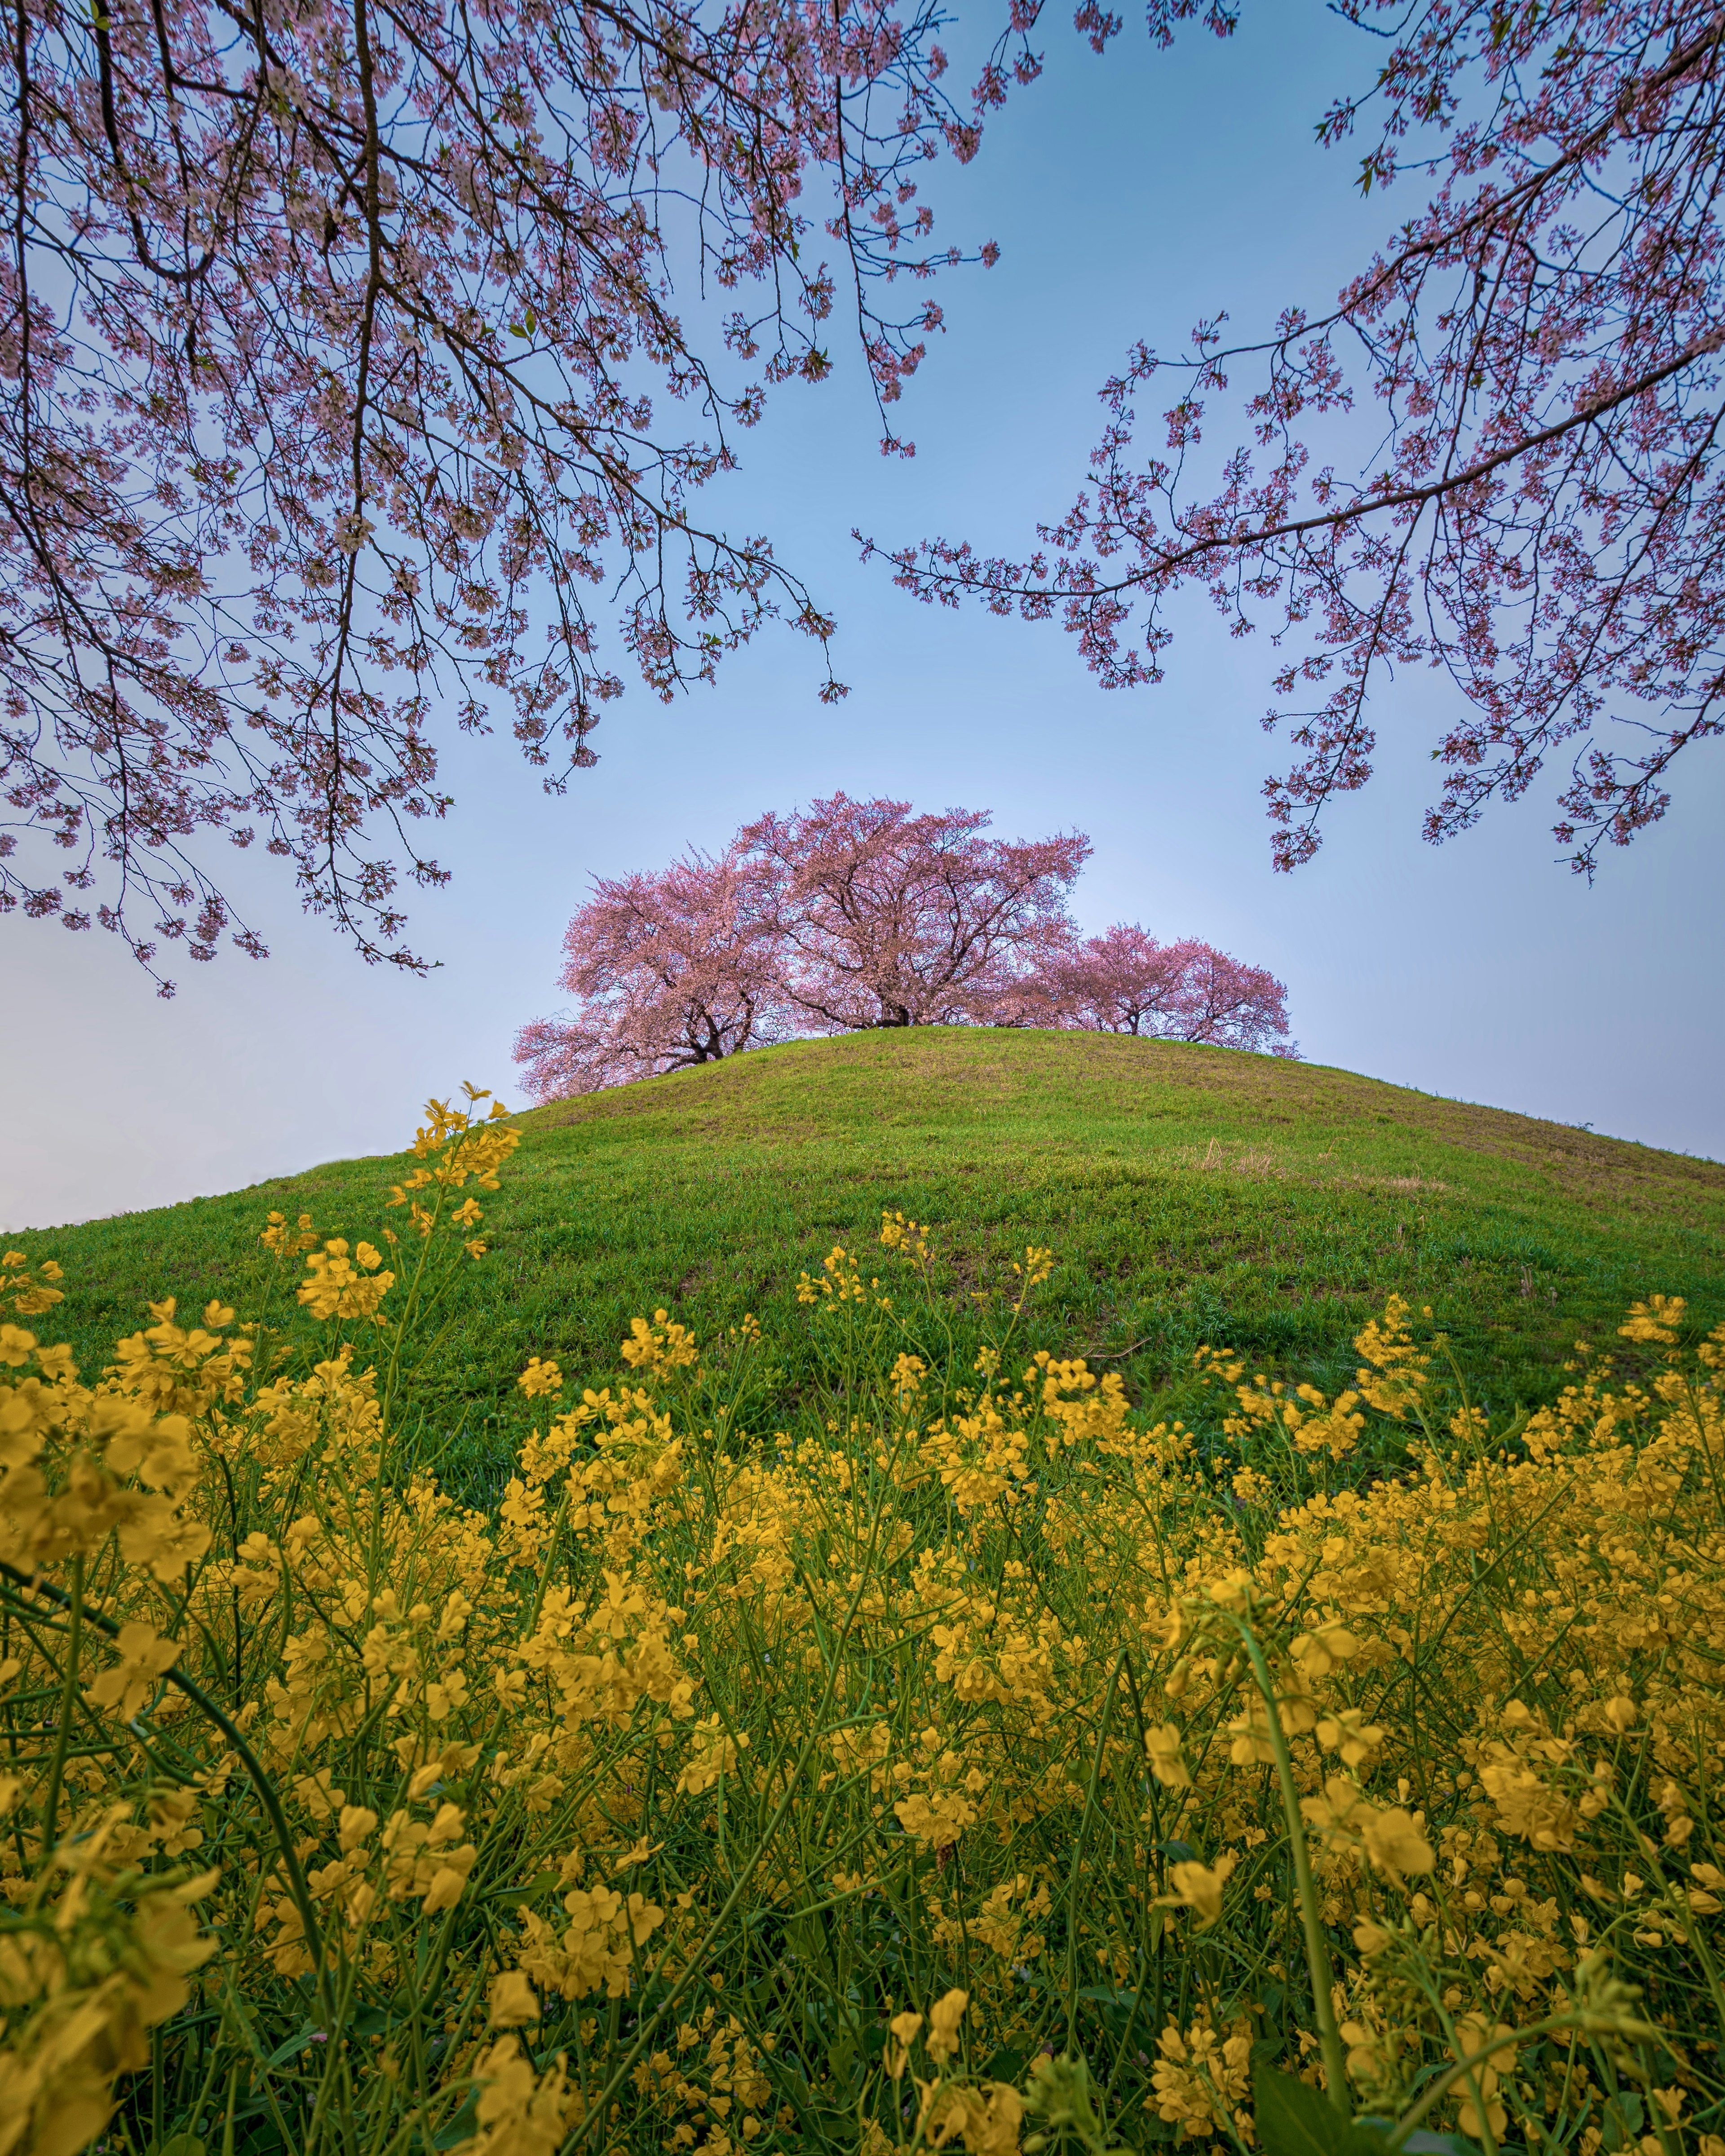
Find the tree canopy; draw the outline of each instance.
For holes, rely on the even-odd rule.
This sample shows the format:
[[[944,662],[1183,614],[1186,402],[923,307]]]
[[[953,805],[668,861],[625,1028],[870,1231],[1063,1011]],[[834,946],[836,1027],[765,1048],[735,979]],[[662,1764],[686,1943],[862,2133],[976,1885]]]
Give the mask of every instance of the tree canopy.
[[[0,910],[119,932],[157,976],[168,952],[207,960],[224,936],[261,955],[259,932],[234,918],[218,863],[223,839],[280,856],[308,907],[334,917],[367,957],[422,963],[401,942],[403,883],[443,881],[430,834],[449,803],[438,773],[447,728],[507,725],[552,786],[593,757],[588,736],[629,665],[658,694],[703,678],[774,614],[824,644],[831,624],[767,538],[737,539],[701,521],[697,503],[777,382],[826,375],[834,331],[855,338],[885,418],[941,318],[926,280],[959,255],[936,244],[919,190],[927,159],[975,151],[974,101],[946,95],[936,7],[920,0],[592,7],[583,1],[318,0],[20,1],[5,43],[7,210],[0,292]],[[703,290],[730,311],[677,311]]]
[[[955,1023],[1111,1030],[1292,1055],[1283,983],[1195,937],[1163,945],[1132,924],[1081,942],[1067,901],[1091,845],[1080,832],[1016,842],[993,838],[986,811],[919,812],[902,799],[855,800],[841,793],[789,814],[770,813],[746,825],[721,856],[686,855],[663,871],[602,880],[568,925],[560,985],[578,999],[572,1013],[533,1020],[518,1034],[515,1051],[528,1093],[542,1101],[693,1066],[798,1035]]]
[[[829,374],[838,336],[855,341],[894,449],[896,401],[942,316],[928,281],[961,254],[935,239],[922,177],[932,159],[973,156],[985,113],[1039,72],[1037,0],[1014,0],[974,86],[949,95],[937,0],[586,4],[588,0],[352,0],[19,2],[6,44],[7,239],[0,248],[0,911],[120,933],[167,992],[169,957],[265,947],[229,902],[223,848],[260,847],[368,958],[421,965],[403,941],[404,887],[445,880],[434,848],[449,729],[506,726],[552,788],[593,757],[591,733],[630,670],[661,696],[701,680],[774,616],[826,646],[832,619],[766,536],[736,537],[699,511],[775,385]],[[1371,774],[1376,690],[1389,672],[1435,667],[1460,690],[1433,752],[1443,774],[1425,834],[1442,839],[1557,769],[1557,836],[1581,870],[1664,814],[1681,752],[1721,731],[1725,680],[1725,309],[1718,207],[1725,162],[1725,19],[1710,0],[1332,0],[1371,58],[1318,121],[1394,228],[1330,304],[1291,303],[1260,335],[1230,331],[1224,290],[1183,353],[1141,343],[1104,388],[1108,418],[1087,480],[1032,552],[996,557],[960,536],[897,547],[896,578],[919,598],[1063,621],[1105,684],[1157,681],[1178,593],[1204,591],[1238,631],[1272,630],[1274,709],[1297,755],[1266,787],[1279,867],[1311,857],[1326,808]],[[1237,0],[1150,0],[1150,36],[1236,28]],[[1101,50],[1122,21],[1086,0],[1076,26]]]
[[[1130,688],[1160,680],[1173,600],[1190,587],[1206,593],[1237,633],[1274,631],[1272,728],[1285,727],[1298,760],[1266,783],[1276,865],[1291,869],[1317,850],[1324,810],[1372,774],[1374,693],[1392,673],[1435,667],[1461,692],[1432,752],[1444,775],[1424,829],[1434,842],[1471,827],[1491,803],[1517,798],[1558,758],[1557,839],[1581,872],[1664,814],[1677,757],[1725,727],[1725,269],[1719,211],[1725,168],[1725,18],[1712,0],[1331,0],[1332,11],[1372,34],[1358,84],[1342,87],[1317,126],[1323,143],[1354,148],[1360,187],[1388,198],[1394,234],[1327,305],[1290,304],[1255,337],[1230,332],[1225,288],[1181,354],[1141,342],[1102,392],[1108,417],[1084,486],[1029,555],[992,556],[963,538],[901,547],[892,554],[899,583],[924,599],[1063,622],[1105,685]],[[1231,35],[1243,11],[1237,0],[1150,0],[1151,35],[1166,44],[1183,20]],[[1111,14],[1092,27],[1103,41],[1122,28]]]

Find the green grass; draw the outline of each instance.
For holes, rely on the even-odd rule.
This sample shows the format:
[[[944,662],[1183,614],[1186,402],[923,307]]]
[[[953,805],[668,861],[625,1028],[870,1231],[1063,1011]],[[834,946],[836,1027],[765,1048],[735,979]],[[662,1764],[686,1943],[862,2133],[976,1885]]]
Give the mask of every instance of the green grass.
[[[933,1222],[944,1277],[964,1290],[997,1293],[1027,1242],[1052,1245],[1060,1261],[1032,1313],[1027,1343],[1111,1358],[1135,1399],[1181,1401],[1180,1378],[1195,1344],[1208,1339],[1334,1384],[1351,1372],[1350,1336],[1391,1290],[1430,1306],[1503,1407],[1550,1397],[1576,1337],[1604,1337],[1628,1301],[1656,1289],[1684,1296],[1708,1325],[1725,1316],[1725,1166],[1440,1099],[1332,1070],[1228,1051],[1068,1033],[935,1029],[809,1042],[536,1111],[523,1118],[525,1143],[485,1217],[493,1250],[466,1274],[434,1355],[429,1396],[469,1471],[479,1471],[526,1419],[512,1381],[531,1353],[555,1357],[583,1382],[610,1378],[629,1317],[663,1305],[704,1336],[754,1309],[780,1336],[802,1337],[789,1315],[798,1276],[838,1241],[872,1250],[884,1207]],[[55,1328],[90,1365],[163,1294],[200,1307],[212,1295],[273,1321],[291,1306],[255,1238],[269,1209],[311,1212],[323,1235],[377,1235],[388,1185],[403,1173],[400,1157],[338,1163],[229,1195],[14,1239],[34,1257],[58,1256],[71,1276]],[[789,1367],[777,1379],[787,1405],[804,1374]]]

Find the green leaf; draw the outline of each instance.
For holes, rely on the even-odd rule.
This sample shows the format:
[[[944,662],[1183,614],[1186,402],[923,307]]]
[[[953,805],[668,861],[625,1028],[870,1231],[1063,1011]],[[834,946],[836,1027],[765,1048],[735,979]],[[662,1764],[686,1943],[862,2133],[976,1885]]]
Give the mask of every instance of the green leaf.
[[[439,2150],[451,2148],[474,2137],[478,2128],[477,2110],[479,2092],[476,2089],[470,2094],[451,2121],[434,2138],[433,2146]]]
[[[1436,2133],[1418,2128],[1405,2136],[1399,2144],[1399,2156],[1470,2156],[1471,2146],[1456,2135]],[[1389,2118],[1359,2116],[1354,2120],[1355,2130],[1380,2141],[1388,2138],[1394,2131],[1395,2122]]]
[[[289,2062],[322,2035],[323,2031],[308,2024],[278,2046],[264,2063],[268,2068],[275,2068]]]
[[[1380,2137],[1344,2119],[1322,2091],[1293,2076],[1260,2064],[1254,2079],[1256,2132],[1266,2156],[1382,2156],[1383,2143]]]
[[[1385,2118],[1361,2116],[1344,2122],[1321,2090],[1260,2061],[1255,2067],[1254,2083],[1257,2130],[1266,2156],[1384,2156],[1395,2122]],[[1467,2156],[1466,2148],[1452,2136],[1416,2128],[1400,2144],[1396,2156]]]
[[[542,1870],[524,1885],[509,1887],[496,1890],[484,1898],[506,1906],[521,1906],[562,1883],[562,1872],[554,1869]]]
[[[1633,2092],[1620,2092],[1607,2100],[1603,2110],[1604,2145],[1608,2153],[1628,2149],[1639,2138],[1643,2128],[1645,2113],[1640,2097]]]
[[[411,2010],[392,2007],[377,2004],[367,2004],[360,2007],[352,2015],[347,2025],[348,2035],[364,2039],[385,2033],[411,2018]]]

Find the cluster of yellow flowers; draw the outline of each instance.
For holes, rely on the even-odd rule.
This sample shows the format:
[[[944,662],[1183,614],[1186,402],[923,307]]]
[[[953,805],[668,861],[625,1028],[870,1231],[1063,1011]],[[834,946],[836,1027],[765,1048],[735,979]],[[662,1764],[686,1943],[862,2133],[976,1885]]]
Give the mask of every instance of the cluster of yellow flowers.
[[[432,1103],[399,1203],[417,1235],[349,1244],[273,1215],[263,1234],[318,1329],[305,1351],[213,1302],[189,1325],[166,1300],[93,1381],[24,1326],[61,1298],[57,1270],[8,1253],[0,1269],[0,2156],[73,2156],[82,2148],[485,2152],[968,2149],[975,2154],[1198,2140],[1291,2156],[1291,2118],[1337,2156],[1394,2131],[1615,2156],[1725,2156],[1725,1866],[1714,1796],[1725,1778],[1725,1327],[1702,1339],[1676,1301],[1636,1305],[1614,1363],[1582,1349],[1555,1404],[1495,1424],[1416,1313],[1397,1300],[1358,1334],[1359,1373],[1337,1398],[1206,1348],[1194,1368],[1224,1404],[1191,1426],[1137,1413],[1119,1377],[1016,1342],[1051,1254],[1033,1247],[1003,1282],[989,1345],[954,1368],[925,1224],[884,1216],[880,1282],[841,1245],[804,1286],[828,1373],[784,1430],[746,1427],[767,1342],[751,1318],[706,1353],[665,1309],[633,1322],[616,1381],[571,1396],[557,1362],[535,1357],[519,1384],[547,1413],[481,1507],[456,1502],[425,1466],[403,1348],[449,1270],[484,1255],[468,1184],[495,1189],[519,1133],[475,1093],[464,1111]]]

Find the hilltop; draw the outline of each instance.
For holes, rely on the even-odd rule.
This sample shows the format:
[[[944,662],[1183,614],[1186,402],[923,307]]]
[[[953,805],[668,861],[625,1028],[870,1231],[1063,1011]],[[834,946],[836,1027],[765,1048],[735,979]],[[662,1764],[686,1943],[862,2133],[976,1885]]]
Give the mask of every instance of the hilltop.
[[[1578,1335],[1605,1340],[1627,1301],[1656,1290],[1683,1295],[1708,1324],[1725,1315],[1725,1166],[1428,1096],[1333,1070],[1230,1051],[1097,1034],[971,1029],[863,1034],[788,1045],[525,1114],[523,1148],[486,1214],[492,1251],[470,1271],[435,1355],[437,1406],[477,1466],[524,1411],[511,1382],[531,1353],[554,1356],[583,1381],[608,1378],[629,1317],[665,1305],[703,1336],[753,1310],[794,1337],[794,1283],[838,1240],[869,1253],[888,1207],[931,1222],[962,1335],[1028,1242],[1052,1245],[1060,1260],[1033,1313],[1027,1342],[1111,1359],[1136,1398],[1178,1397],[1192,1348],[1208,1339],[1334,1383],[1351,1368],[1351,1334],[1392,1290],[1430,1306],[1502,1405],[1550,1396]],[[376,1235],[400,1157],[336,1163],[230,1194],[17,1239],[36,1257],[58,1256],[70,1277],[55,1328],[91,1364],[163,1294],[278,1316],[288,1301],[256,1239],[269,1209],[311,1213],[322,1235]]]

